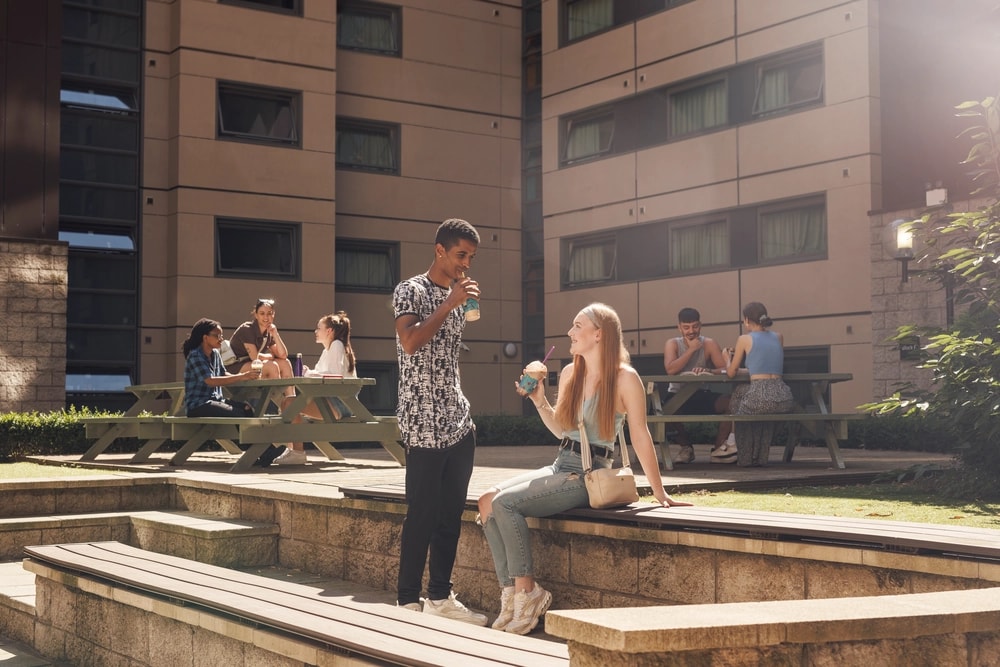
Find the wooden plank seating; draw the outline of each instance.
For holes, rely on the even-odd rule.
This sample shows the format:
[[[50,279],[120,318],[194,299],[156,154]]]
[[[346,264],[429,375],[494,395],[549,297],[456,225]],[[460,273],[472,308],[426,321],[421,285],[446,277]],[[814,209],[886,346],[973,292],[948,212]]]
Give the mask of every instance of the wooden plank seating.
[[[196,418],[195,417],[164,417],[163,422],[170,427],[171,439],[185,441],[170,460],[170,465],[181,465],[196,451],[208,441],[216,441],[230,454],[240,454],[240,458],[230,469],[231,473],[249,470],[263,452],[274,442],[275,432],[268,433],[268,427],[283,423],[280,417],[206,417]],[[245,450],[236,444],[236,440],[246,445]],[[142,449],[152,452],[151,443]],[[134,460],[140,460],[141,450]]]
[[[162,424],[162,414],[154,414],[157,404],[165,398],[169,400],[167,415],[177,415],[183,413],[184,382],[167,382],[154,384],[129,386],[125,389],[136,395],[137,400],[122,416],[81,418],[87,438],[97,438],[81,457],[81,461],[93,461],[111,445],[116,439],[130,437],[156,444],[154,450],[164,443],[169,437],[169,429]]]
[[[388,605],[358,603],[346,597],[333,597],[315,588],[146,551],[115,542],[84,543],[26,547],[24,567],[38,576],[52,579],[61,585],[58,592],[84,591],[150,611],[221,634],[234,625],[253,630],[242,630],[243,640],[276,652],[284,651],[305,664],[339,664],[345,653],[356,660],[361,656],[367,664],[488,666],[565,667],[570,663],[565,645],[530,637],[524,637],[404,610]],[[72,614],[72,601],[60,600],[49,605],[54,614],[61,605]],[[80,638],[98,644],[100,638]]]

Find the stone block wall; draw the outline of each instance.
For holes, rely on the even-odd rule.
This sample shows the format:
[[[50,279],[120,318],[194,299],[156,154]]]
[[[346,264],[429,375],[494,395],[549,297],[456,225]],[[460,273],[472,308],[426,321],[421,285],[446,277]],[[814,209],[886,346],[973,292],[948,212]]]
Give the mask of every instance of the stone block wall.
[[[0,339],[3,343],[0,365],[0,412],[53,411],[65,406],[66,341],[68,281],[68,244],[56,241],[0,239]]]

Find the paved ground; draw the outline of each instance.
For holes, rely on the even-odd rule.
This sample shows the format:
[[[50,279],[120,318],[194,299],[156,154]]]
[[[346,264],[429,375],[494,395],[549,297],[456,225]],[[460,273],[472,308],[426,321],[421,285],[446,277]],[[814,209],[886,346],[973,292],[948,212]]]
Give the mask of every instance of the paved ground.
[[[342,449],[347,460],[342,462],[327,461],[316,451],[310,449],[310,464],[302,466],[256,468],[251,472],[234,474],[226,471],[236,457],[221,453],[203,452],[191,457],[183,467],[170,467],[168,454],[156,455],[150,462],[139,465],[126,463],[132,454],[105,454],[96,462],[83,464],[71,457],[40,457],[33,460],[47,463],[90,467],[101,473],[136,475],[171,473],[241,486],[274,485],[284,491],[315,495],[317,486],[327,487],[326,493],[337,494],[337,487],[404,483],[404,473],[382,448],[358,448]],[[798,447],[791,463],[781,463],[782,448],[772,448],[769,467],[747,468],[709,463],[709,445],[695,445],[696,461],[662,473],[664,485],[670,493],[681,495],[702,489],[759,488],[799,484],[829,484],[867,481],[878,475],[927,463],[948,464],[951,459],[947,455],[871,450],[843,450],[846,470],[835,469],[826,447]],[[478,448],[470,493],[481,492],[494,483],[521,471],[552,463],[556,450],[555,446],[492,446]],[[28,649],[0,638],[0,664],[4,667],[44,667],[52,665]],[[395,598],[392,592],[363,588],[351,582],[316,581],[328,591],[335,590],[356,600],[392,604]],[[9,586],[24,585],[19,576],[19,563],[0,564],[0,590],[7,592]],[[259,573],[284,578],[290,576],[286,570],[270,569]]]

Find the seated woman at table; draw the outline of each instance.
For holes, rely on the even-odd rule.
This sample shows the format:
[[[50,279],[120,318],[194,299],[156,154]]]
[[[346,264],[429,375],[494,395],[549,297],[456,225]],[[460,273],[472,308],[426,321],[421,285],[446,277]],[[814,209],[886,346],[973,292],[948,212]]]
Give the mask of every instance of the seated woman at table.
[[[182,343],[182,351],[186,360],[184,376],[185,388],[185,408],[187,417],[253,417],[253,410],[250,404],[237,402],[224,398],[221,387],[243,381],[260,378],[261,372],[248,367],[245,371],[235,374],[228,373],[223,367],[219,350],[224,338],[221,326],[217,321],[203,317],[193,326],[188,338]]]
[[[315,331],[317,343],[323,345],[323,351],[315,367],[311,369],[305,365],[303,376],[308,377],[339,376],[347,378],[357,378],[355,358],[350,339],[351,327],[349,318],[343,310],[336,313],[325,316],[318,321]],[[307,464],[307,456],[302,442],[293,442],[288,449],[274,461],[279,465]],[[293,418],[292,423],[301,423],[303,416],[319,420],[323,418],[316,405],[310,401],[300,413]],[[351,410],[338,399],[332,396],[330,400],[332,413],[338,420],[351,414]],[[285,398],[283,409],[290,403],[291,398]]]
[[[729,377],[734,377],[740,372],[749,373],[751,383],[738,385],[731,396],[730,409],[732,414],[769,414],[790,412],[795,404],[790,388],[783,382],[783,338],[780,333],[768,330],[773,323],[764,305],[759,302],[750,302],[743,309],[743,325],[748,332],[738,338],[726,370]],[[737,452],[737,465],[742,466],[766,466],[776,426],[776,422],[745,422],[735,421],[736,440],[740,443]],[[747,369],[740,369],[745,358]],[[730,356],[725,349],[724,356]]]
[[[275,300],[263,298],[258,300],[251,312],[252,319],[240,325],[230,339],[230,345],[237,359],[226,367],[230,373],[239,373],[249,368],[253,359],[259,359],[263,362],[262,377],[266,379],[294,377],[294,373],[288,356],[288,352],[275,324]],[[294,397],[294,387],[289,387],[285,393],[285,397]]]

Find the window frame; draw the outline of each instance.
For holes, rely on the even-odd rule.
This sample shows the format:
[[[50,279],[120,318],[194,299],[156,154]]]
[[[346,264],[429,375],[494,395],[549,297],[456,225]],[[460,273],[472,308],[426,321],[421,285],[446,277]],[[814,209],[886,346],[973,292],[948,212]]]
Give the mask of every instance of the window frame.
[[[730,219],[726,215],[722,214],[701,216],[695,219],[690,218],[669,223],[667,227],[667,240],[666,257],[668,276],[708,273],[714,273],[732,268]],[[726,236],[724,244],[724,260],[718,264],[702,265],[690,268],[677,268],[674,263],[673,256],[673,250],[675,242],[674,235],[676,231],[707,227],[711,225],[721,225],[725,228]]]
[[[562,265],[566,267],[562,274],[563,287],[570,288],[586,287],[614,282],[617,274],[618,246],[617,234],[604,232],[602,233],[565,239],[565,256],[566,260]],[[571,280],[571,273],[574,254],[581,249],[603,247],[605,253],[610,252],[611,256],[605,274],[601,277],[578,280]]]
[[[401,124],[339,116],[336,119],[335,140],[335,151],[340,145],[340,133],[352,129],[358,132],[383,132],[387,134],[392,152],[392,166],[388,168],[375,165],[341,161],[341,151],[337,150],[335,160],[335,168],[382,174],[401,175]]]
[[[829,219],[826,198],[818,195],[813,197],[784,201],[756,207],[757,266],[769,266],[827,259],[829,251]],[[816,252],[784,255],[775,258],[765,259],[763,251],[763,240],[762,216],[773,213],[779,213],[799,210],[803,211],[816,208],[823,209],[823,240],[822,249]]]
[[[824,99],[825,89],[825,66],[823,49],[821,45],[814,45],[804,49],[800,48],[777,56],[760,60],[754,63],[753,73],[754,91],[753,100],[750,111],[752,118],[757,119],[785,113],[803,107],[822,104]],[[774,70],[791,68],[797,65],[803,65],[808,66],[810,64],[818,65],[819,73],[818,89],[811,97],[796,100],[792,100],[777,106],[762,108],[760,103],[764,77],[766,73]]]
[[[228,216],[216,216],[214,220],[214,276],[220,278],[244,278],[274,280],[297,281],[301,280],[302,260],[302,232],[300,223],[287,221],[245,218]],[[287,272],[223,267],[222,246],[220,235],[220,227],[255,229],[289,234],[290,238],[291,261],[292,267]]]
[[[561,132],[562,146],[560,152],[560,161],[563,166],[573,165],[597,159],[613,153],[616,126],[615,119],[615,110],[613,106],[604,106],[597,109],[593,109],[567,117],[563,119],[563,132]],[[568,154],[571,143],[572,135],[576,126],[594,123],[599,124],[605,120],[610,121],[611,129],[608,135],[606,145],[601,146],[598,151],[577,157],[570,158]]]
[[[302,91],[258,85],[219,79],[216,86],[216,139],[291,148],[302,148]],[[264,100],[288,102],[292,123],[293,137],[288,139],[248,133],[225,129],[223,115],[223,97],[224,93],[254,97]]]
[[[365,53],[402,58],[403,45],[403,32],[402,28],[403,14],[402,7],[400,6],[362,0],[340,0],[337,4],[337,48]],[[369,46],[362,46],[350,44],[341,44],[340,38],[341,14],[353,11],[355,15],[363,14],[370,15],[387,15],[393,31],[396,49],[386,49]]]
[[[349,238],[338,238],[335,242],[335,292],[346,292],[391,294],[395,286],[400,280],[400,243],[380,240]],[[374,286],[368,285],[346,284],[340,280],[340,263],[337,257],[341,251],[350,252],[384,253],[387,257],[390,275],[388,284]]]
[[[303,0],[292,0],[294,6],[291,9],[269,4],[260,0],[218,0],[219,4],[241,7],[254,10],[265,11],[281,14],[301,17],[303,14]]]

